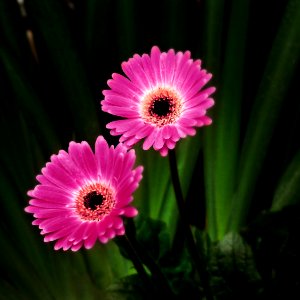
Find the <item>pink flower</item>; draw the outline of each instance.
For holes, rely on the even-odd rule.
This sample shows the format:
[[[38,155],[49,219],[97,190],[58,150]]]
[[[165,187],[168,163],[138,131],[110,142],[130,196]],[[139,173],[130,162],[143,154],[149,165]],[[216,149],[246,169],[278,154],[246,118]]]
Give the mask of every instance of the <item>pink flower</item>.
[[[203,88],[211,78],[211,74],[201,68],[201,60],[192,60],[190,51],[175,53],[172,48],[167,52],[161,52],[158,47],[153,46],[150,55],[146,54],[140,55],[136,54],[126,62],[122,62],[122,68],[127,77],[114,73],[108,83],[110,90],[103,90],[104,99],[101,103],[103,111],[124,118],[108,123],[107,127],[112,135],[121,135],[120,140],[129,148],[144,138],[143,149],[147,150],[152,147],[165,157],[168,153],[168,149],[173,149],[177,141],[188,135],[192,136],[196,134],[196,127],[210,125],[212,121],[206,114],[207,109],[214,105],[214,100],[208,97],[215,91],[214,87]]]
[[[25,208],[26,212],[32,213],[35,218],[32,225],[38,225],[41,230],[41,234],[45,235],[44,242],[55,241],[55,250],[62,248],[77,251],[83,246],[88,249],[92,247],[97,240],[104,243],[118,235],[123,235],[125,231],[122,217],[135,217],[139,211],[130,204],[133,199],[132,194],[137,188],[142,177],[143,166],[132,169],[136,158],[134,150],[127,151],[127,148],[120,144],[115,148],[109,146],[103,137],[99,136],[96,141],[94,154],[87,142],[76,143],[70,141],[68,152],[62,150],[56,155],[52,155],[50,160],[42,170],[42,174],[37,176],[39,184],[27,194],[32,198],[29,202],[30,205]]]

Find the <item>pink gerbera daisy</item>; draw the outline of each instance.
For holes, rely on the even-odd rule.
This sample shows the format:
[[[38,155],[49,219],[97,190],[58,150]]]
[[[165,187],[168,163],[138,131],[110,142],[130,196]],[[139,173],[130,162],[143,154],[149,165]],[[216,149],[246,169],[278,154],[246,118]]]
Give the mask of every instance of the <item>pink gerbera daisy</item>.
[[[103,137],[99,136],[95,142],[95,154],[87,142],[76,143],[70,141],[68,152],[62,150],[56,155],[52,155],[50,160],[37,177],[39,184],[27,194],[32,198],[29,202],[29,206],[25,208],[26,212],[32,213],[35,218],[32,225],[38,225],[41,230],[41,234],[45,235],[44,241],[47,242],[56,240],[55,249],[71,250],[76,251],[83,246],[88,249],[92,247],[97,240],[104,243],[118,235],[123,235],[125,231],[122,216],[133,217],[137,215],[137,209],[130,204],[133,199],[132,195],[138,186],[142,176],[143,166],[132,169],[136,158],[134,150],[127,151],[126,147],[120,143],[117,147],[109,146]]]
[[[214,100],[208,97],[215,91],[215,87],[202,88],[213,76],[204,69],[201,69],[201,60],[192,60],[190,51],[176,53],[172,48],[167,52],[161,52],[158,47],[153,46],[150,55],[146,54],[140,55],[136,54],[126,62],[122,62],[122,68],[127,77],[114,73],[111,80],[108,80],[108,84],[111,89],[103,91],[104,99],[101,103],[103,111],[124,118],[106,124],[112,135],[121,135],[120,139],[127,147],[131,147],[144,138],[143,149],[147,150],[152,147],[165,157],[168,153],[168,149],[173,149],[178,139],[197,134],[195,127],[210,125],[212,121],[206,114],[207,109],[214,105]]]

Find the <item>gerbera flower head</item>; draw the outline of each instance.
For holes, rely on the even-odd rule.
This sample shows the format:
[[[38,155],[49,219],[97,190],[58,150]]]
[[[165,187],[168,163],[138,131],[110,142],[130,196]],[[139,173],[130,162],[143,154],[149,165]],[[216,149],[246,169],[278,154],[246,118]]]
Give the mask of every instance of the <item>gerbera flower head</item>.
[[[201,60],[192,60],[190,51],[176,53],[172,48],[167,52],[161,52],[158,46],[153,46],[150,55],[146,54],[140,55],[136,54],[126,62],[122,62],[122,69],[126,76],[114,73],[108,83],[110,89],[103,91],[104,98],[101,102],[103,111],[123,118],[108,123],[107,127],[112,135],[121,135],[120,139],[127,147],[131,147],[144,138],[143,149],[147,150],[152,147],[163,156],[167,155],[169,149],[173,149],[178,141],[188,135],[192,136],[196,134],[196,127],[209,125],[213,122],[206,114],[208,108],[214,106],[214,100],[209,96],[215,91],[215,87],[203,88],[213,76],[201,67]]]
[[[108,145],[103,136],[98,136],[95,145],[95,153],[86,141],[80,143],[70,142],[68,152],[61,149],[57,155],[52,155],[50,160],[37,177],[39,183],[34,189],[29,191],[28,195],[32,198],[29,202],[30,205],[25,208],[26,212],[32,213],[35,218],[32,225],[38,225],[41,230],[41,234],[45,235],[44,242],[56,241],[54,248],[59,249],[77,251],[83,246],[89,250],[98,240],[104,244],[117,235],[121,235],[125,233],[123,217],[135,217],[139,211],[131,205],[133,198],[133,193],[137,188],[142,177],[143,166],[134,167],[136,157],[133,149],[128,151],[126,147],[120,143],[116,147]]]

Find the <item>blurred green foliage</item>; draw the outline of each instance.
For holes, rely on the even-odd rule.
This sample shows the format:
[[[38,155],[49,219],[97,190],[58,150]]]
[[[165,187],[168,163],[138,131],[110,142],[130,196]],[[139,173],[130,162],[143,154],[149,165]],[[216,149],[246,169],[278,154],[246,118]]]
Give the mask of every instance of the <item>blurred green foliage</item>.
[[[300,165],[299,155],[300,105],[298,89],[300,44],[300,0],[279,1],[165,0],[146,2],[134,0],[52,0],[25,0],[22,6],[16,1],[0,0],[0,128],[1,132],[0,161],[0,264],[1,268],[0,299],[6,300],[25,299],[144,299],[148,292],[137,277],[135,269],[118,243],[98,244],[92,249],[66,253],[53,250],[53,244],[45,244],[37,228],[31,225],[32,218],[23,211],[29,200],[25,193],[36,184],[35,177],[52,154],[67,148],[69,141],[87,141],[93,145],[97,136],[101,134],[112,144],[117,144],[117,137],[110,136],[104,125],[113,118],[100,110],[101,93],[113,72],[121,72],[120,63],[136,53],[148,53],[153,45],[158,45],[164,52],[173,47],[176,51],[190,50],[193,58],[201,58],[203,67],[213,74],[212,84],[218,88],[214,96],[216,104],[209,112],[215,122],[209,127],[199,129],[197,135],[180,141],[176,149],[179,173],[191,224],[195,230],[200,252],[206,265],[215,299],[281,299],[299,294],[299,253],[298,249]],[[138,163],[145,166],[144,177],[135,195],[135,203],[141,213],[135,220],[137,242],[142,247],[154,284],[167,282],[180,299],[191,293],[190,299],[202,299],[203,290],[184,249],[184,237],[178,225],[178,213],[167,160],[154,151],[143,151],[136,146]]]

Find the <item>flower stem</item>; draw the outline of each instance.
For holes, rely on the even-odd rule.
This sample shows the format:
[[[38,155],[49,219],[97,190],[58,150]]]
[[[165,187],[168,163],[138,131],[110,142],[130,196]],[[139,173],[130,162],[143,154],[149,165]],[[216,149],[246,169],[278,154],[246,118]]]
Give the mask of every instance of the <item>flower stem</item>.
[[[213,298],[209,284],[209,277],[208,277],[206,265],[203,259],[200,258],[188,220],[187,212],[184,199],[181,188],[179,177],[175,150],[170,150],[168,155],[169,159],[170,168],[172,181],[176,198],[180,219],[186,239],[188,250],[198,272],[200,280],[201,280],[203,285],[204,291],[207,300],[212,300]]]
[[[126,251],[126,257],[131,260],[134,266],[140,277],[143,282],[146,289],[146,298],[152,299],[157,296],[163,296],[169,299],[173,299],[174,294],[167,280],[159,267],[153,259],[137,240],[135,236],[135,225],[132,219],[127,219],[126,225],[127,233],[123,236],[118,236],[115,240],[118,246]],[[151,273],[152,277],[145,271],[144,265],[148,268]]]
[[[167,279],[163,273],[159,266],[152,257],[147,250],[136,238],[135,232],[136,232],[135,224],[132,219],[126,219],[126,226],[128,230],[128,234],[127,236],[130,240],[132,246],[144,264],[150,271],[153,277],[154,281],[155,289],[151,290],[155,293],[156,291],[159,296],[169,298],[173,298],[174,294],[171,288]]]
[[[153,289],[149,276],[144,268],[142,261],[131,242],[129,236],[125,234],[124,236],[118,236],[116,239],[118,246],[122,246],[129,258],[132,262],[134,266],[145,286],[148,292],[152,291]]]

